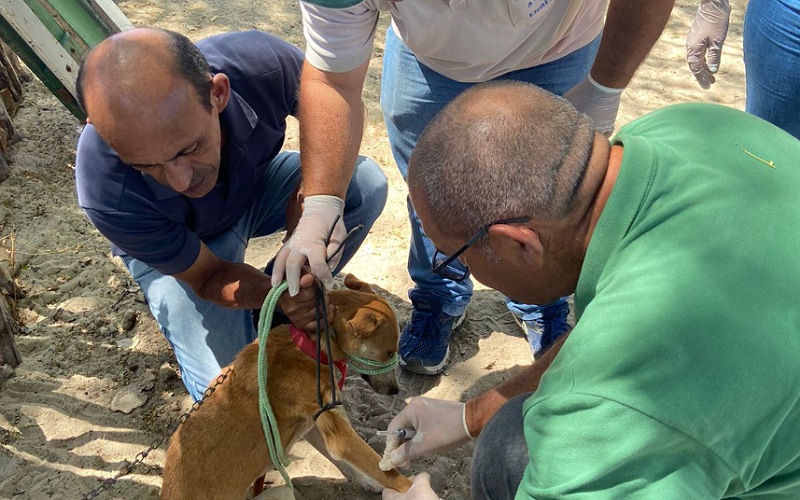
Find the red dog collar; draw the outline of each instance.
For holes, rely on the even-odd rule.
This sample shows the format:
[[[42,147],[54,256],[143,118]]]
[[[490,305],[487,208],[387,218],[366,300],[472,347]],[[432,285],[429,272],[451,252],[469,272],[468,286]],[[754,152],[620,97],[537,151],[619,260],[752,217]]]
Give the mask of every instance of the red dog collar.
[[[300,350],[313,359],[316,359],[316,344],[310,339],[305,331],[295,327],[294,325],[289,325],[289,330],[291,338],[295,344]],[[339,369],[341,376],[338,382],[339,391],[342,391],[345,380],[347,368],[347,362],[344,359],[332,362]],[[329,365],[329,360],[324,351],[320,350],[320,362],[325,365]]]

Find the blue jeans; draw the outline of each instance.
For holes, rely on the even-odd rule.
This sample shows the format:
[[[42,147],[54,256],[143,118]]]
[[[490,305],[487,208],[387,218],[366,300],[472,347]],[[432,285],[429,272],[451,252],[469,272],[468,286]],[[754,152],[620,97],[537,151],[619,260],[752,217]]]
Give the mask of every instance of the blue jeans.
[[[164,275],[136,259],[124,255],[123,260],[132,276],[142,288],[152,313],[173,349],[181,369],[182,379],[190,394],[196,400],[200,399],[209,382],[219,374],[222,367],[227,366],[241,349],[257,338],[252,311],[248,309],[229,309],[201,299],[184,283],[171,276]],[[296,152],[283,152],[273,159],[258,198],[254,200],[250,208],[234,225],[223,232],[203,241],[218,258],[233,262],[244,262],[245,252],[250,239],[267,235],[286,229],[285,211],[288,199],[298,185],[300,177],[300,155]],[[364,224],[365,228],[352,236],[344,250],[337,272],[350,260],[365,238],[384,207],[387,195],[387,181],[379,166],[369,158],[359,157],[345,198],[344,221],[348,230],[358,224]]]
[[[744,58],[746,74],[746,111],[762,118],[774,124],[800,139],[800,0],[758,0],[749,2],[745,17],[743,39]]]
[[[454,81],[421,64],[406,45],[398,38],[390,27],[386,36],[381,93],[381,103],[392,153],[403,178],[407,178],[409,158],[418,138],[433,116],[456,96],[474,84]],[[436,248],[422,230],[418,216],[409,202],[408,207],[411,229],[411,243],[408,264],[409,273],[418,290],[417,298],[427,295],[444,303],[443,312],[452,316],[458,316],[464,312],[472,296],[473,286],[471,280],[456,282],[439,276],[431,271],[431,263]],[[600,36],[588,45],[556,61],[531,68],[512,72],[497,78],[504,80],[517,80],[532,83],[552,92],[561,95],[584,79],[588,73],[594,60],[600,41]],[[542,315],[540,306],[509,303],[509,308],[523,319],[527,320]]]
[[[471,468],[471,487],[473,500],[487,500],[514,499],[529,461],[529,451],[524,434],[523,403],[532,395],[529,393],[516,396],[504,404],[490,420],[476,440]]]

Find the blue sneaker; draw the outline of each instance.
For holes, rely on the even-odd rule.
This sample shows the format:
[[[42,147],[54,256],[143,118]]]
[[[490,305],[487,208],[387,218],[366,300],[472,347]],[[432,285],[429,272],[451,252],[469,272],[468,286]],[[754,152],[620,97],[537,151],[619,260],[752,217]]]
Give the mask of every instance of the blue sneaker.
[[[521,327],[527,338],[531,349],[532,357],[536,358],[549,348],[559,338],[571,329],[568,322],[569,306],[567,300],[559,300],[550,304],[538,306],[539,312],[534,318],[525,320],[516,313],[512,313],[516,323]]]
[[[449,360],[449,342],[453,331],[461,325],[466,313],[456,316],[451,316],[441,311],[442,303],[438,301],[428,299],[414,298],[414,289],[410,293],[414,307],[409,321],[401,333],[399,344],[399,363],[404,369],[415,373],[427,375],[436,375],[443,372]]]

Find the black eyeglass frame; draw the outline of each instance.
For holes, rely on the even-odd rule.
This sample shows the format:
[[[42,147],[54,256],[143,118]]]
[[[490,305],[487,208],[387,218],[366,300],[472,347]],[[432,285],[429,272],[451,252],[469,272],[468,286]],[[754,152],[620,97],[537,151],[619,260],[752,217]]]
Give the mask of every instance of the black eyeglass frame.
[[[452,280],[458,282],[462,281],[470,275],[469,267],[462,263],[464,270],[463,276],[459,278],[446,270],[447,267],[457,259],[471,246],[481,238],[487,234],[490,227],[499,224],[515,224],[526,223],[530,221],[532,217],[526,216],[497,220],[487,224],[480,228],[476,234],[454,253],[436,266],[437,257],[441,252],[436,250],[433,257],[433,262],[432,271],[441,276]]]

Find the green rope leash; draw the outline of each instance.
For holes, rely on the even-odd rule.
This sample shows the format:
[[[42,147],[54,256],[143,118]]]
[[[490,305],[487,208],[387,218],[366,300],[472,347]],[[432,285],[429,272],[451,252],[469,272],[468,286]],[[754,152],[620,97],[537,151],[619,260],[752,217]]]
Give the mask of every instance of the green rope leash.
[[[398,354],[395,352],[390,359],[385,362],[381,362],[373,360],[352,355],[348,355],[348,365],[355,371],[367,375],[376,375],[386,373],[394,369],[398,362]],[[360,367],[358,364],[365,365]]]
[[[273,464],[278,471],[289,489],[293,491],[293,485],[285,468],[291,463],[284,451],[275,417],[268,397],[267,384],[267,340],[277,302],[281,295],[288,287],[288,283],[284,281],[281,285],[273,288],[268,294],[261,309],[258,325],[258,336],[259,342],[258,363],[259,407],[263,429]]]

